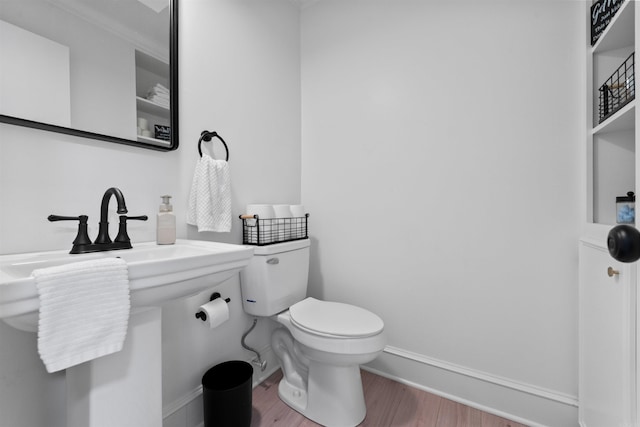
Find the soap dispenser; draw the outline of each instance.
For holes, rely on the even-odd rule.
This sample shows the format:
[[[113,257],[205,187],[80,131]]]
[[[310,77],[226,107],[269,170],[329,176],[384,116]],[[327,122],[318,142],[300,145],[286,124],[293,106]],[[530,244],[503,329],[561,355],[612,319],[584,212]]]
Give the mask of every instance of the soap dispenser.
[[[160,206],[157,216],[157,244],[161,245],[170,244],[174,244],[176,239],[176,219],[172,210],[172,206],[170,203],[171,196],[169,195],[160,196],[163,200],[163,202]]]

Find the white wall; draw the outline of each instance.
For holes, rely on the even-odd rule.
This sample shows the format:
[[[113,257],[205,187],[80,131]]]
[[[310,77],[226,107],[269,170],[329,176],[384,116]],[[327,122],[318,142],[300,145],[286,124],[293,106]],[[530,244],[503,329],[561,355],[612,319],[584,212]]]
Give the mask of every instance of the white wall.
[[[229,145],[234,217],[242,213],[242,206],[250,202],[296,203],[300,200],[299,27],[297,8],[287,0],[264,2],[260,0],[182,0],[180,7],[180,96],[181,144],[177,152],[165,153],[76,138],[0,124],[0,254],[70,248],[77,227],[70,223],[49,223],[45,218],[52,213],[67,215],[89,214],[90,236],[95,237],[102,193],[112,185],[123,190],[131,215],[148,214],[151,220],[130,225],[129,234],[134,242],[155,240],[155,217],[162,194],[171,194],[181,237],[240,242],[239,220],[235,220],[230,234],[198,233],[185,225],[185,208],[194,167],[198,158],[197,143],[200,132],[205,129],[218,131]],[[206,368],[227,359],[249,359],[251,355],[240,348],[240,337],[252,320],[241,312],[238,278],[233,278],[220,287],[221,292],[232,298],[232,318],[218,329],[208,330],[195,320],[193,309],[208,299],[209,293],[167,306],[163,311],[163,402],[170,425],[196,425],[199,416],[197,389]],[[15,330],[0,321],[0,427],[52,427],[65,425],[64,375],[46,373],[36,351],[36,335]],[[268,345],[268,335],[263,324],[248,339],[249,344],[259,349]],[[194,409],[171,412],[195,397]]]
[[[381,372],[492,410],[543,424],[560,426],[577,425],[577,260],[579,172],[578,148],[583,125],[584,21],[581,2],[501,1],[325,0],[302,10],[302,32],[303,202],[311,213],[312,252],[311,294],[324,298],[349,302],[371,309],[384,319],[390,347],[371,367]]]

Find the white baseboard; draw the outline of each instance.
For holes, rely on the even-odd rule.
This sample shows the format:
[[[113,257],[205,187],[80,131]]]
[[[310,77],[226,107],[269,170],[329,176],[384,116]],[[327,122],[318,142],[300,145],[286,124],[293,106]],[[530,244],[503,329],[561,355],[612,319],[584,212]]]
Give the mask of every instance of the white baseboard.
[[[578,403],[577,397],[506,378],[432,358],[388,345],[381,356],[362,368],[374,373],[472,407],[533,427],[574,427],[578,425],[577,409]]]

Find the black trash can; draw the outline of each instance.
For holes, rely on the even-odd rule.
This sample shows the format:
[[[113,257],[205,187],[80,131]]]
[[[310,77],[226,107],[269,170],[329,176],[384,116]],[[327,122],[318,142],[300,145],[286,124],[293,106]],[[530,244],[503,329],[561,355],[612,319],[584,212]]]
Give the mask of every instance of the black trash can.
[[[204,417],[204,427],[250,427],[252,412],[252,382],[253,368],[249,363],[242,361],[228,361],[219,364],[209,369],[202,378]]]

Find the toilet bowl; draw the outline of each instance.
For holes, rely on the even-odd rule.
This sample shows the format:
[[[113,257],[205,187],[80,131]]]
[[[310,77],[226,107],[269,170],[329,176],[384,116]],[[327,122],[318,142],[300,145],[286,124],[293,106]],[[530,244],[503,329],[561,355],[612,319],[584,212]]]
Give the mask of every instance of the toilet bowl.
[[[271,345],[282,367],[283,377],[279,385],[279,396],[285,403],[311,420],[326,426],[356,426],[367,416],[359,365],[373,361],[382,351],[386,342],[383,320],[372,312],[356,306],[337,302],[323,301],[306,296],[308,269],[309,239],[256,248],[255,254],[250,264],[241,274],[241,283],[244,309],[249,314],[270,318],[280,326],[272,334]]]
[[[313,298],[307,298],[274,317],[276,321],[283,326],[275,331],[272,337],[272,348],[281,361],[292,359],[287,363],[282,363],[283,377],[279,385],[279,396],[284,402],[313,421],[326,426],[355,426],[363,420],[366,414],[366,409],[360,373],[360,365],[372,361],[382,352],[386,341],[383,331],[383,322],[378,316],[358,307],[337,303],[320,301]],[[348,317],[354,322],[341,324],[337,320]]]

